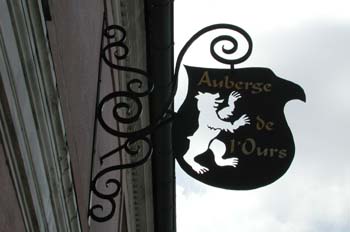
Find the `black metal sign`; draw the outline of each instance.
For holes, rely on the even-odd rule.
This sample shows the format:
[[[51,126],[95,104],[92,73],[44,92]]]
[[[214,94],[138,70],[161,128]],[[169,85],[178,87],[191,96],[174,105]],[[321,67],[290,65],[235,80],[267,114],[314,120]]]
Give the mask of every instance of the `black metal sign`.
[[[242,29],[232,25],[220,24],[205,28],[192,37],[181,52],[176,69],[176,75],[180,66],[182,57],[190,45],[200,36],[208,31],[221,28],[230,29],[242,34],[247,41],[249,46],[245,55],[238,59],[232,60],[227,60],[221,57],[214,51],[214,47],[217,42],[224,40],[233,43],[233,48],[229,49],[222,48],[224,53],[233,53],[237,50],[238,44],[234,38],[225,35],[215,38],[212,42],[210,48],[213,57],[222,63],[231,65],[228,69],[216,69],[201,67],[194,67],[186,66],[189,83],[187,97],[177,113],[173,128],[173,138],[174,150],[177,160],[182,168],[190,175],[196,179],[207,184],[221,188],[243,190],[253,189],[270,184],[282,176],[288,169],[293,159],[295,150],[292,134],[286,121],[283,110],[286,103],[290,100],[297,99],[305,101],[305,95],[303,89],[296,84],[278,77],[268,68],[247,68],[235,69],[233,65],[242,62],[248,58],[252,49],[252,43],[248,34]]]

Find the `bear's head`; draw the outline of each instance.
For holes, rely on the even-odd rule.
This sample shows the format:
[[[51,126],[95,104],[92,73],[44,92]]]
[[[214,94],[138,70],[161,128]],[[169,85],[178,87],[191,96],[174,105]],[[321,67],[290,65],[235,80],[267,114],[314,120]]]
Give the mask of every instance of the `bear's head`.
[[[215,109],[219,106],[218,105],[224,101],[223,99],[219,99],[220,95],[218,93],[214,94],[210,93],[207,92],[203,93],[199,91],[197,95],[195,97],[198,101],[198,108],[199,110],[206,109],[210,108]]]

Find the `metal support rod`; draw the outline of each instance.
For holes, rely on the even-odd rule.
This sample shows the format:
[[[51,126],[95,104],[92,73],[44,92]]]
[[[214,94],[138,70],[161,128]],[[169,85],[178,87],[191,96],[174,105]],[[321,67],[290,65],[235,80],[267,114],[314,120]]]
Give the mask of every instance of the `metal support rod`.
[[[151,121],[157,120],[158,117],[164,113],[163,110],[168,104],[167,99],[172,99],[173,93],[169,87],[175,84],[173,72],[173,1],[165,0],[148,0],[146,3],[146,14],[148,45],[148,69],[155,85],[154,91],[151,96]],[[162,126],[152,134],[154,153],[152,158],[153,176],[154,207],[155,217],[155,232],[172,232],[176,231],[175,208],[175,173],[174,158],[172,148],[172,127],[170,122]]]

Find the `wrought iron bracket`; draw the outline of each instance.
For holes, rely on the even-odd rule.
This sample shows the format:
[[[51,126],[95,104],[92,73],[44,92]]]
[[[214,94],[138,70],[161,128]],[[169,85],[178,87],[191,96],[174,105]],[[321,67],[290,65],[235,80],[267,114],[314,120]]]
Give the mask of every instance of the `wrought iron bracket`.
[[[144,108],[146,103],[142,99],[150,96],[153,92],[155,84],[147,71],[134,67],[124,65],[124,61],[128,56],[130,50],[126,43],[127,33],[125,29],[119,25],[109,25],[106,6],[106,2],[104,0],[104,9],[100,53],[99,67],[97,85],[96,104],[91,161],[92,164],[90,181],[89,217],[96,222],[104,222],[109,220],[114,216],[116,209],[116,197],[120,194],[122,187],[121,181],[109,174],[113,172],[137,167],[144,164],[152,154],[153,149],[150,135],[161,126],[172,121],[175,115],[171,109],[175,89],[174,84],[168,87],[173,93],[166,103],[160,117],[156,120],[145,127],[131,131],[121,128],[118,124],[131,125],[140,121],[143,116]],[[115,155],[127,155],[131,156],[142,155],[142,158],[136,161],[109,166],[100,170],[93,176],[94,163],[96,154],[97,128],[99,124],[109,135],[114,136],[119,139],[119,146],[108,152],[99,156],[101,167],[107,159]],[[123,90],[114,90],[101,99],[102,66],[105,65],[110,69],[112,77],[116,78],[113,72],[115,70],[122,72],[128,73],[129,78],[122,76],[117,78],[125,78],[126,88]],[[109,103],[113,104],[112,115],[115,127],[110,124],[110,114],[108,117],[109,121],[105,118],[104,109]],[[92,196],[96,197],[110,205],[107,207],[98,203],[92,203]],[[102,182],[103,189],[99,187]]]

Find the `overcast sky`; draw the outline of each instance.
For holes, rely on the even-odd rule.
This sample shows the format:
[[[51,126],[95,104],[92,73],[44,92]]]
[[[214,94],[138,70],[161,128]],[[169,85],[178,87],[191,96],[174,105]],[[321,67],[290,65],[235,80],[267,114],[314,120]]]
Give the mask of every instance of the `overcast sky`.
[[[206,26],[217,23],[227,23],[236,25],[246,30],[252,38],[254,47],[251,57],[239,67],[267,67],[273,70],[276,75],[302,85],[306,93],[307,102],[291,101],[286,105],[285,112],[290,127],[293,133],[296,147],[295,158],[288,172],[280,179],[271,185],[250,191],[237,191],[223,190],[205,185],[193,179],[177,167],[177,227],[179,232],[272,232],[350,232],[350,154],[349,150],[350,104],[350,18],[348,1],[335,0],[331,1],[310,0],[278,1],[267,0],[263,1],[254,0],[236,1],[231,0],[201,1],[176,0],[175,5],[175,52],[177,53],[188,39],[199,30]],[[194,50],[187,54],[184,65],[222,67],[211,58],[208,52]],[[186,93],[186,74],[182,72],[182,78],[176,108],[180,105]]]

